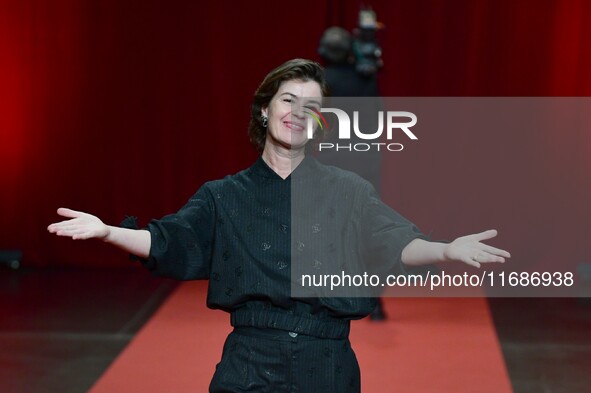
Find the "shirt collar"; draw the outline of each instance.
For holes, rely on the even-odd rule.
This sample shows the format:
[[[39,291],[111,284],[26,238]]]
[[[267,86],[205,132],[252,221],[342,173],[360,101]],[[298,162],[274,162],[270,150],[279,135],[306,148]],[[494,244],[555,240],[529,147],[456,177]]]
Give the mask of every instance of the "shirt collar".
[[[282,179],[264,160],[260,155],[257,160],[251,168],[253,173],[266,178],[281,180],[288,180],[294,177],[300,178],[310,176],[317,172],[316,169],[318,163],[315,158],[307,154],[302,161],[295,169],[286,179]]]

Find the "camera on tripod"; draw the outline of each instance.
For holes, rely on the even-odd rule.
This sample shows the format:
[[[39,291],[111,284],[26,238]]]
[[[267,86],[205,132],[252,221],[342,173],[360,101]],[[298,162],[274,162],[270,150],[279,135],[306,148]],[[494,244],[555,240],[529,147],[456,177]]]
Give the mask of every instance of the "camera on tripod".
[[[325,62],[330,65],[347,64],[354,64],[356,71],[361,75],[368,77],[375,75],[379,69],[383,66],[382,55],[382,49],[377,41],[376,32],[384,27],[381,23],[377,21],[376,13],[370,8],[364,9],[362,8],[359,13],[358,22],[358,26],[353,30],[352,34],[340,27],[332,27],[327,29],[322,36],[318,50],[319,54]]]
[[[359,17],[358,28],[354,30],[355,38],[352,43],[352,48],[355,60],[356,69],[360,74],[369,76],[374,74],[383,66],[382,55],[382,50],[376,38],[376,34],[377,30],[384,27],[377,20],[375,11],[369,9],[362,9],[359,13]]]

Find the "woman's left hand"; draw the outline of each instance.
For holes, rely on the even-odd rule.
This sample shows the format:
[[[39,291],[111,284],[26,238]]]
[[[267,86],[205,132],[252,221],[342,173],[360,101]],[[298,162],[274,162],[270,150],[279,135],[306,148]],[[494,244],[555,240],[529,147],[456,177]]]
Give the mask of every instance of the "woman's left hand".
[[[444,251],[444,259],[451,261],[460,261],[472,266],[479,268],[482,263],[492,263],[490,262],[504,263],[506,258],[510,258],[510,252],[487,245],[481,242],[481,241],[493,238],[497,236],[497,230],[491,229],[480,233],[459,237],[447,245]]]

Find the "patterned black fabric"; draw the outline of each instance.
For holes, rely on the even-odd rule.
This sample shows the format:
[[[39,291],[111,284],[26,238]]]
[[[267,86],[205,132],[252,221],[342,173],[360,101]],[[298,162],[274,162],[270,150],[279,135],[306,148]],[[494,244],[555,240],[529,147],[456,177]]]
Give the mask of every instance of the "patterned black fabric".
[[[362,259],[368,254],[389,272],[404,272],[400,258],[402,250],[413,239],[426,237],[410,222],[380,201],[371,184],[353,173],[322,164],[308,155],[287,179],[282,179],[260,157],[250,168],[220,180],[205,183],[179,212],[150,222],[148,226],[152,240],[150,256],[141,262],[155,274],[184,280],[209,279],[207,307],[233,312],[240,311],[240,324],[275,328],[322,337],[341,337],[348,328],[344,321],[362,318],[375,308],[376,299],[372,297],[346,298],[293,298],[290,292],[292,253],[302,254],[316,269],[319,262],[309,250],[322,247],[323,268],[328,265],[324,260],[347,261],[348,266],[364,267]],[[297,192],[311,194],[308,217],[324,217],[326,221],[310,222],[303,212],[293,223],[291,194]],[[330,240],[336,235],[352,232],[355,237],[336,243]],[[292,228],[309,222],[309,228],[292,233]],[[331,324],[331,328],[321,328],[322,323]],[[295,182],[306,186],[294,188]]]
[[[229,311],[235,330],[227,339],[221,361],[210,386],[210,392],[315,392],[356,393],[360,391],[359,366],[348,339],[350,320],[367,316],[376,305],[376,297],[292,297],[291,287],[295,266],[325,272],[338,268],[364,269],[370,267],[387,272],[404,272],[400,259],[403,248],[413,239],[426,237],[409,221],[381,202],[371,184],[354,173],[321,164],[313,157],[306,157],[287,179],[282,179],[260,157],[250,168],[223,179],[206,183],[178,212],[150,222],[147,227],[151,235],[150,257],[139,261],[155,274],[184,280],[209,279],[207,307]],[[137,229],[135,217],[128,217],[121,225]]]
[[[274,329],[246,328],[236,328],[227,338],[220,363],[216,367],[216,371],[209,388],[210,393],[230,393],[245,392],[268,393],[360,393],[360,372],[358,362],[348,339],[324,339],[296,334]]]

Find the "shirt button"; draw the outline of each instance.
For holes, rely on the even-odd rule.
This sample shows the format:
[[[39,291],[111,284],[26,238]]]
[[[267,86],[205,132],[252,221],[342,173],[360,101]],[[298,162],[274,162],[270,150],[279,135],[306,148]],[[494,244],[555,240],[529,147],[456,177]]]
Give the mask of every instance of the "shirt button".
[[[298,333],[292,332],[287,333],[293,338],[297,337]]]

